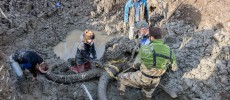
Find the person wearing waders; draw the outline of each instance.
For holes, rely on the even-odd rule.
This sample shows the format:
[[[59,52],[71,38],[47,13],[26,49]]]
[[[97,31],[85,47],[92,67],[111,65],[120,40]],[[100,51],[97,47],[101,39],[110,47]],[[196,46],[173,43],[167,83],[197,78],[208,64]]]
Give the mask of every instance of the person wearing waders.
[[[88,30],[84,30],[86,31],[81,35],[80,39],[81,41],[78,46],[77,49],[76,56],[75,54],[75,59],[76,65],[69,68],[76,73],[80,73],[86,71],[86,70],[91,69],[91,65],[90,61],[94,60],[98,57],[96,57],[96,52],[94,44],[95,35],[92,31]]]
[[[137,56],[138,57],[140,57],[141,61],[133,63],[133,68],[138,69],[137,71],[133,72],[121,73],[118,75],[118,79],[120,83],[119,85],[120,94],[123,96],[127,85],[128,86],[129,86],[137,88],[141,88],[141,92],[143,97],[143,100],[151,100],[152,96],[152,94],[159,83],[162,75],[165,73],[168,68],[170,68],[174,71],[177,70],[176,60],[175,55],[168,45],[166,45],[161,38],[162,37],[162,33],[160,29],[161,28],[154,27],[150,27],[149,31],[149,35],[150,43],[146,45],[141,46],[141,47]],[[139,65],[141,66],[136,66]]]
[[[10,56],[10,62],[13,69],[16,74],[19,78],[23,78],[24,77],[23,72],[25,69],[29,70],[32,75],[33,75],[32,77],[32,81],[36,80],[37,74],[43,74],[47,73],[48,67],[48,65],[36,52],[32,51],[21,50],[17,50],[15,53]]]
[[[135,23],[136,23],[142,20],[146,20],[146,22],[149,22],[148,8],[146,0],[128,0],[126,3],[124,11],[124,27],[123,25],[125,32],[125,34],[128,27],[129,25],[129,38],[130,40],[134,39],[134,27]]]

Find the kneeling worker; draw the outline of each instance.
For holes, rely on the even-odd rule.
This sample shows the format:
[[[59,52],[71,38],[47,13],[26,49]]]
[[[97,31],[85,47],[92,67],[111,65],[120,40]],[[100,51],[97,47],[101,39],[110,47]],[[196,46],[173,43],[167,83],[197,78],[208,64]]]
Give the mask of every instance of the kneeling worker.
[[[136,65],[141,65],[137,67],[141,68],[135,72],[132,72],[122,73],[118,75],[118,78],[120,82],[120,86],[119,89],[121,93],[121,95],[124,95],[125,90],[126,86],[129,86],[137,88],[141,88],[142,94],[144,98],[142,99],[147,100],[151,100],[152,94],[159,83],[162,75],[164,74],[169,67],[171,67],[174,72],[177,69],[175,55],[170,48],[170,47],[165,44],[164,43],[162,39],[161,41],[162,33],[160,29],[161,28],[154,27],[150,27],[149,31],[149,35],[150,43],[147,45],[142,45],[137,56],[138,58],[139,56],[141,60],[139,62],[135,62],[133,66],[135,68],[137,68]]]
[[[23,76],[23,70],[27,69],[28,70],[33,74],[32,80],[33,82],[36,78],[38,73],[44,74],[47,73],[48,68],[48,64],[45,62],[44,61],[36,52],[30,51],[17,50],[15,53],[10,56],[10,62],[13,69],[16,74],[19,78],[22,78]]]
[[[91,61],[97,58],[96,56],[96,52],[94,44],[95,35],[92,31],[88,30],[85,30],[85,31],[80,38],[81,40],[81,41],[77,48],[77,52],[75,56],[75,59],[76,65],[70,68],[70,69],[76,73],[80,73],[88,70],[91,69],[91,65],[90,61]]]

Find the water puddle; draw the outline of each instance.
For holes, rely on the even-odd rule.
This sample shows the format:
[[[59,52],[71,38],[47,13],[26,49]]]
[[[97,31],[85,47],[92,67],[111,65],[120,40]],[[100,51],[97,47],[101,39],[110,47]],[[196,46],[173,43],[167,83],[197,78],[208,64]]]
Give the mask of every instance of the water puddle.
[[[74,58],[77,51],[77,47],[80,41],[80,35],[84,32],[80,30],[75,30],[71,32],[67,36],[64,42],[60,42],[58,45],[53,48],[54,49],[54,53],[59,57],[64,60],[68,60],[70,58]],[[95,47],[97,54],[97,58],[100,58],[102,55],[103,54],[106,42],[112,39],[114,36],[101,35],[105,32],[93,31],[94,32],[96,37],[95,40]]]

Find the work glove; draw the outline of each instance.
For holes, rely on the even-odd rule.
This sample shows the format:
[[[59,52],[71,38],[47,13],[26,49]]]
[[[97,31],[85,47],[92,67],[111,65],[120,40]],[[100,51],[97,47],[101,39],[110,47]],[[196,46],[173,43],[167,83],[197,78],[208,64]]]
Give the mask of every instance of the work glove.
[[[140,50],[139,46],[135,46],[135,52],[139,52],[139,48]]]
[[[149,18],[148,22],[149,26],[152,24]]]
[[[140,66],[140,64],[136,64],[130,63],[128,64],[131,68],[132,66],[132,69],[138,69],[138,66]]]
[[[93,59],[93,63],[94,63],[96,67],[101,67],[102,69],[103,65],[100,60],[95,59],[94,61]]]
[[[98,58],[97,57],[95,56],[90,59],[94,60]]]
[[[140,37],[138,33],[138,31],[135,35],[135,39],[138,39]]]
[[[35,81],[36,79],[36,77],[32,76],[32,81]]]
[[[177,66],[178,65],[173,65],[172,67],[171,65],[171,70],[174,71],[176,71],[178,69]]]

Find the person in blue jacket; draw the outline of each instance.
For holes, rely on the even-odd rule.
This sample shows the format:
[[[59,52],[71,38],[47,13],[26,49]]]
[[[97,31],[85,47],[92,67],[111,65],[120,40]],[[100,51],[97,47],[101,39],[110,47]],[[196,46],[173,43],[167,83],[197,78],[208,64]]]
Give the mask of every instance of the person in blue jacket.
[[[134,31],[139,33],[137,34],[139,39],[140,39],[140,44],[141,46],[146,45],[150,43],[149,34],[149,27],[148,23],[144,20],[140,21],[135,24],[135,28]]]
[[[148,8],[146,0],[128,0],[126,3],[124,13],[124,27],[126,31],[127,28],[129,23],[129,38],[130,40],[134,38],[134,24],[139,21],[144,20],[146,20],[146,22],[149,22]]]
[[[31,72],[33,76],[32,77],[32,81],[34,81],[39,73],[43,74],[47,73],[48,68],[48,64],[35,52],[33,51],[21,50],[17,50],[15,53],[10,56],[10,58],[11,66],[12,66],[14,71],[15,71],[17,75],[20,75],[17,77],[22,77],[23,75],[24,74],[19,74],[20,72],[21,71],[26,69],[30,71],[30,74]],[[18,64],[15,64],[16,63]]]

